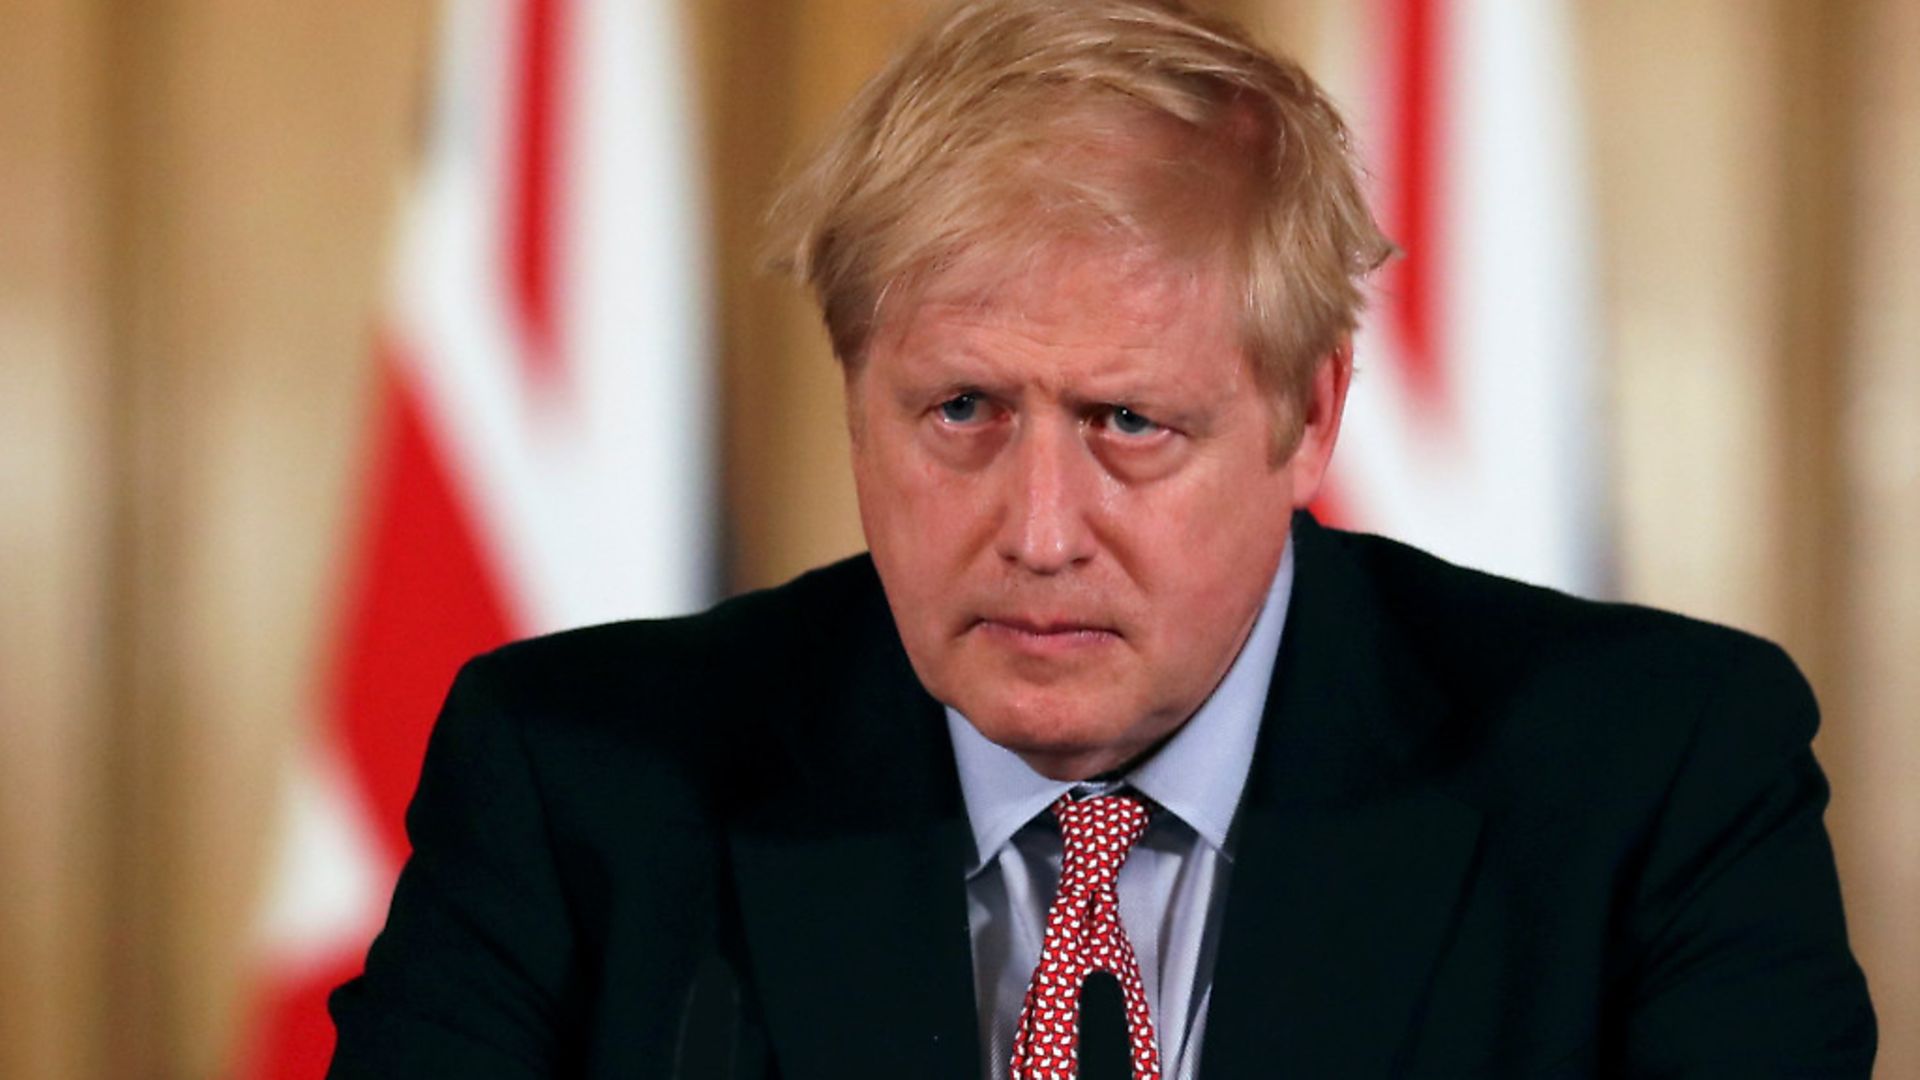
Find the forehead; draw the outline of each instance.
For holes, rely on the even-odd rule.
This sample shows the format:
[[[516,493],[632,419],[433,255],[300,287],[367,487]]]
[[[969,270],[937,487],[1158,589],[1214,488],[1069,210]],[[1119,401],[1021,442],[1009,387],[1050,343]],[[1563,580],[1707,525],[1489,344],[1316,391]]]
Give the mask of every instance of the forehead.
[[[1126,252],[1056,251],[1015,273],[995,276],[985,271],[932,282],[875,340],[880,379],[910,402],[967,388],[1014,396],[1032,392],[1070,402],[1117,401],[1159,410],[1170,418],[1189,409],[1223,408],[1237,399],[1263,397],[1236,332],[1222,276],[1198,265]]]
[[[914,338],[934,334],[1026,334],[1059,344],[1139,346],[1202,343],[1214,348],[1231,336],[1232,324],[1225,281],[1216,268],[1193,260],[1164,258],[1143,250],[1083,243],[1058,243],[1012,260],[982,254],[943,271],[902,296],[895,310],[882,318],[883,337]]]

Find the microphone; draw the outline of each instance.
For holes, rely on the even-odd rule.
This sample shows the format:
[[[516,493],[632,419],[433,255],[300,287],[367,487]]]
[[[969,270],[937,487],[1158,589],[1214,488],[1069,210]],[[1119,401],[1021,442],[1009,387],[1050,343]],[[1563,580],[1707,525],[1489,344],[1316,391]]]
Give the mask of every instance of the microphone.
[[[1109,972],[1097,971],[1089,974],[1083,982],[1079,1004],[1078,1077],[1082,1080],[1132,1080],[1131,1045],[1125,1015],[1122,992],[1116,980]]]

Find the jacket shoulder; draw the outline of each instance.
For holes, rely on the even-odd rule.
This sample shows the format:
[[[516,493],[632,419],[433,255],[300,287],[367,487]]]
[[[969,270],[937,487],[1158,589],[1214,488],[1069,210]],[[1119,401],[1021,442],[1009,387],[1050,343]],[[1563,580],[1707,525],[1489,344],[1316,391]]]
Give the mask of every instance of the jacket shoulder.
[[[1504,670],[1517,677],[1570,665],[1577,668],[1622,663],[1621,675],[1664,665],[1705,669],[1758,667],[1793,669],[1793,663],[1778,645],[1745,631],[1664,610],[1628,603],[1593,600],[1453,564],[1417,548],[1378,536],[1330,531],[1352,559],[1363,567],[1389,620],[1438,667],[1489,676]]]
[[[510,643],[473,659],[467,665],[515,702],[538,705],[541,713],[563,711],[570,705],[592,705],[639,696],[652,702],[692,695],[729,697],[755,680],[744,677],[757,672],[773,675],[797,661],[809,643],[880,600],[878,580],[864,554],[804,574],[786,584],[736,595],[701,612],[668,618],[629,620],[561,631]]]
[[[449,711],[485,714],[518,742],[556,800],[601,778],[601,787],[654,786],[665,800],[701,804],[739,763],[743,751],[768,748],[781,741],[777,731],[801,686],[835,661],[822,643],[845,639],[852,625],[885,608],[877,578],[864,555],[813,571],[781,586],[738,595],[700,613],[670,618],[626,621],[568,630],[510,643],[466,662],[449,696]]]
[[[1461,567],[1393,540],[1358,534],[1335,533],[1336,541],[1363,570],[1379,608],[1426,678],[1440,687],[1452,706],[1447,741],[1459,758],[1502,787],[1515,783],[1553,801],[1654,795],[1684,763],[1702,754],[1764,772],[1806,748],[1818,725],[1817,705],[1804,677],[1779,645],[1738,629],[1634,604],[1595,601]]]

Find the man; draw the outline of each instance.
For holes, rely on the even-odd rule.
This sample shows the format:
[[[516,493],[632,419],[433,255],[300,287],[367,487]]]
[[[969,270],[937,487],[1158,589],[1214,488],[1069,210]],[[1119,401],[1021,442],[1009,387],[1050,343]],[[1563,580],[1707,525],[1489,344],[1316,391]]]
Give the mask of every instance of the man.
[[[1392,542],[1324,530],[1307,515],[1340,429],[1361,280],[1389,251],[1361,199],[1340,118],[1305,74],[1170,0],[981,0],[939,17],[856,100],[828,147],[783,200],[784,262],[815,290],[844,373],[855,477],[870,554],[689,619],[605,627],[514,645],[468,664],[448,697],[408,822],[415,847],[365,974],[335,995],[339,1075],[674,1075],[719,1055],[737,1076],[1053,1077],[1108,1068],[1129,1076],[1866,1076],[1874,1047],[1873,1016],[1841,922],[1807,687],[1776,648],[1735,633],[1644,610],[1598,605],[1460,570]],[[719,1031],[685,1023],[690,988],[728,976]]]

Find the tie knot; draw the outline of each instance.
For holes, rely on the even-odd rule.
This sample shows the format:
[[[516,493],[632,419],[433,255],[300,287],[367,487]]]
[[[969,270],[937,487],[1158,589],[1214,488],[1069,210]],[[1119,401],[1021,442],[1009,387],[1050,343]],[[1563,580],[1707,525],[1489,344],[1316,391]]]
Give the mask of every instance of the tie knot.
[[[1127,792],[1075,800],[1065,795],[1052,806],[1060,825],[1063,841],[1062,884],[1076,890],[1104,890],[1112,887],[1121,866],[1148,824],[1149,810],[1143,799]]]

